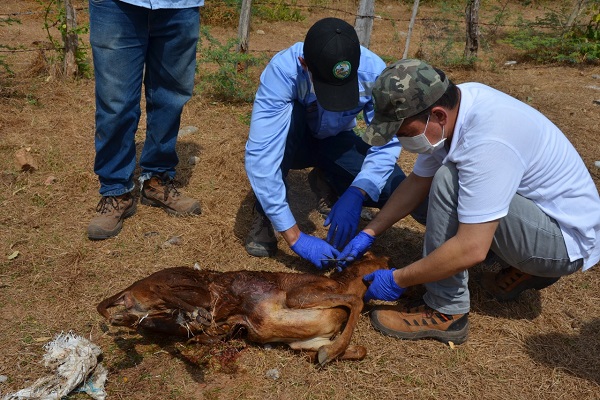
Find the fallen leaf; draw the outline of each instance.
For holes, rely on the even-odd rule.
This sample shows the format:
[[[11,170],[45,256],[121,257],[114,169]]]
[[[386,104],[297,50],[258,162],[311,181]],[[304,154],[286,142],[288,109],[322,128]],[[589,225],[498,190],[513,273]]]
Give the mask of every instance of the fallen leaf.
[[[7,257],[9,258],[7,259],[11,260],[15,259],[20,253],[19,251],[15,251]]]
[[[15,162],[18,168],[23,171],[34,171],[38,169],[37,163],[36,162],[31,154],[28,149],[19,149],[14,154],[15,158]]]

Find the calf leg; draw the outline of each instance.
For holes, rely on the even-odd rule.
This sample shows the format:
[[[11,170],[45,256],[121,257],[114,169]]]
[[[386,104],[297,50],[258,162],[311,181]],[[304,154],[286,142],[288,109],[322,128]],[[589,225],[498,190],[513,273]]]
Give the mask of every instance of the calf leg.
[[[320,347],[317,355],[319,364],[323,365],[334,359],[344,353],[350,342],[353,331],[356,325],[363,306],[362,300],[357,296],[350,294],[342,294],[320,291],[319,288],[314,289],[305,287],[290,291],[287,295],[286,301],[286,305],[290,308],[309,309],[307,308],[323,309],[327,309],[335,307],[346,307],[349,311],[349,315],[344,328],[340,335],[333,341]]]

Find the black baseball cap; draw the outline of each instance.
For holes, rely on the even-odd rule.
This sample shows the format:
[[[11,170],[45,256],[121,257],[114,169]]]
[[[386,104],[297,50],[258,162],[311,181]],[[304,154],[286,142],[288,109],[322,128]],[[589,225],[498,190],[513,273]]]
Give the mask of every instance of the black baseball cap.
[[[324,109],[331,111],[347,111],[357,107],[359,101],[358,78],[357,73],[360,60],[360,43],[356,32],[350,24],[338,18],[325,18],[316,22],[307,32],[303,47],[304,59],[312,75],[315,93],[319,102]]]

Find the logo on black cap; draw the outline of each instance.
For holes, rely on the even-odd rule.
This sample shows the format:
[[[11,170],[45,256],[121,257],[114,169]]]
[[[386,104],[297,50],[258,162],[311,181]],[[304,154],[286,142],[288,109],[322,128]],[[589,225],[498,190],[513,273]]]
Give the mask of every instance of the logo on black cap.
[[[333,76],[337,78],[338,79],[346,79],[350,74],[352,70],[352,67],[349,61],[341,61],[336,64],[333,69]]]

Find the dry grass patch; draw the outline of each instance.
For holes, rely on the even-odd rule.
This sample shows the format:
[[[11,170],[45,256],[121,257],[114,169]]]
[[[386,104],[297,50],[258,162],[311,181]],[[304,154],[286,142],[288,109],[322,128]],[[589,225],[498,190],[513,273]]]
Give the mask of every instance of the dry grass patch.
[[[40,70],[34,51],[14,55],[15,78],[1,77],[0,100],[0,313],[0,374],[9,377],[0,387],[2,395],[24,387],[46,373],[40,363],[44,344],[61,331],[72,330],[101,346],[109,373],[107,388],[110,399],[420,399],[600,399],[600,271],[597,266],[590,271],[565,277],[547,290],[526,293],[516,302],[503,304],[489,299],[477,284],[481,266],[471,272],[472,313],[469,342],[454,348],[432,341],[404,342],[384,337],[371,328],[366,314],[361,317],[352,342],[368,347],[368,356],[361,362],[335,362],[322,369],[306,362],[305,358],[281,345],[270,349],[236,342],[210,348],[106,327],[94,308],[100,300],[157,270],[170,266],[194,266],[225,271],[241,269],[308,272],[314,270],[282,244],[276,258],[258,259],[247,255],[242,244],[252,219],[252,198],[242,162],[251,105],[235,106],[212,102],[197,93],[187,106],[182,117],[182,126],[195,125],[200,132],[185,137],[177,144],[181,160],[177,178],[184,184],[183,190],[201,200],[203,213],[194,219],[174,218],[154,208],[140,206],[136,215],[126,221],[118,238],[93,243],[86,238],[86,228],[98,200],[98,184],[93,171],[94,81],[67,82],[28,72],[30,65]],[[596,184],[600,186],[600,170],[593,165],[600,157],[597,138],[600,130],[599,108],[591,101],[600,98],[593,75],[600,74],[598,67],[577,68],[518,66],[514,68],[498,68],[499,63],[472,70],[449,68],[447,73],[457,82],[472,80],[487,83],[533,105],[551,118],[568,135],[590,169]],[[420,257],[423,228],[408,218],[377,240],[374,252],[389,256],[398,268]],[[336,12],[312,12],[304,22],[255,24],[251,33],[251,47],[273,53],[302,38],[314,20]],[[323,238],[326,232],[315,210],[305,171],[292,172],[290,200],[302,228]],[[27,15],[20,26],[2,27],[0,40],[27,46],[35,40],[44,40],[39,15]],[[385,22],[377,20],[371,48],[391,56],[400,57],[404,43]],[[14,152],[27,147],[40,167],[34,172],[19,172],[14,163]],[[9,0],[0,5],[0,12],[23,11],[23,3],[34,9],[36,2]],[[385,12],[410,14],[408,5],[384,2]],[[236,35],[232,29],[215,28],[212,33],[223,39]],[[407,172],[415,160],[405,153],[399,163]],[[163,245],[173,236],[180,237],[180,245]],[[274,368],[279,372],[278,380],[266,376]],[[144,140],[143,120],[136,141]],[[199,156],[196,166],[188,163],[189,156]],[[420,17],[433,14],[425,6]]]

